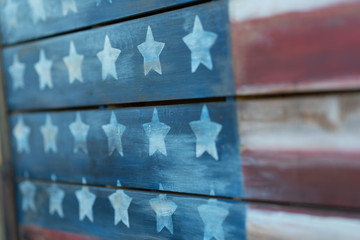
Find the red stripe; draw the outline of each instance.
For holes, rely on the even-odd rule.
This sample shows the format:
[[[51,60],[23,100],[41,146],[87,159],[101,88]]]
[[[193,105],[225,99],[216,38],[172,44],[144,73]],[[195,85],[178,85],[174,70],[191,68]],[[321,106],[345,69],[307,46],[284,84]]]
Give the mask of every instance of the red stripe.
[[[250,199],[271,200],[275,201],[316,204],[350,207],[360,207],[360,173],[360,153],[322,152],[277,151],[254,151],[246,150],[242,152],[242,158],[244,177],[245,196]]]
[[[98,238],[94,238],[89,236],[80,235],[57,231],[43,228],[35,226],[22,225],[21,228],[21,239],[26,240],[40,240],[38,239],[45,240],[98,240]]]
[[[339,5],[309,12],[295,13],[289,13],[268,18],[251,20],[243,22],[232,22],[232,34],[234,71],[237,91],[243,94],[261,92],[276,92],[331,88],[342,89],[360,87],[360,3]]]

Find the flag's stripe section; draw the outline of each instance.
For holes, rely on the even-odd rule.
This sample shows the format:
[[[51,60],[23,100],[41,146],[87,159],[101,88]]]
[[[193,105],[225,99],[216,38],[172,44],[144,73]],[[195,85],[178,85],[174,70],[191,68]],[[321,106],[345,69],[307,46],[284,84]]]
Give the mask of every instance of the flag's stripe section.
[[[281,1],[279,5],[273,4],[271,10],[277,12],[273,9],[282,9],[284,5],[291,7],[292,11],[272,15],[268,14],[262,14],[261,7],[258,13],[260,18],[253,18],[237,20],[234,16],[231,21],[233,64],[235,82],[238,94],[257,94],[314,91],[325,90],[360,89],[360,49],[358,43],[360,39],[359,29],[360,25],[359,9],[360,5],[359,1],[336,1],[340,4],[326,4],[322,1]],[[239,6],[229,7],[235,12],[242,14],[256,15],[255,9],[262,5],[256,1],[246,1],[247,8],[240,8],[242,1],[238,1]],[[309,8],[300,7],[307,3],[312,3],[308,6],[318,5],[323,7]]]
[[[247,210],[247,217],[246,221],[247,227],[247,239],[250,240],[266,239],[289,240],[307,239],[307,240],[330,239],[342,239],[357,240],[360,236],[358,229],[360,228],[359,214],[346,214],[333,212],[329,212],[317,210],[312,210],[288,207],[281,207],[255,205],[251,205]]]
[[[67,232],[58,231],[37,226],[29,225],[21,225],[20,228],[21,239],[26,240],[37,240],[41,239],[46,240],[99,240],[102,238],[96,238],[89,236],[85,234],[81,235]]]
[[[157,0],[150,3],[146,0],[125,0],[121,1],[99,0],[82,1],[76,0],[48,0],[34,1],[24,0],[10,1],[1,1],[0,6],[2,41],[7,44],[14,43],[21,41],[47,36],[52,34],[56,34],[89,26],[109,21],[122,19],[136,15],[156,11],[163,10],[169,7],[173,7],[188,3],[200,1],[198,0],[178,0],[174,1],[162,0]],[[14,7],[9,7],[11,1]],[[34,2],[33,5],[29,5],[29,2]],[[9,6],[5,3],[9,2]]]
[[[169,100],[227,96],[234,95],[234,85],[232,77],[229,27],[227,5],[225,1],[216,1],[170,12],[150,16],[103,27],[30,43],[8,48],[3,51],[3,66],[5,78],[8,104],[10,109],[34,109],[82,106]],[[11,69],[22,69],[19,64],[14,68],[14,61],[16,54],[20,63],[25,65],[23,85],[16,85],[15,79],[21,75],[19,71],[11,71]],[[68,69],[66,63],[67,59],[77,63]],[[75,58],[70,58],[72,44],[77,54],[73,54]],[[103,52],[104,48],[109,49],[109,44],[112,50]],[[53,61],[49,69],[49,61]],[[147,40],[148,44],[142,46]]]
[[[56,212],[53,216],[49,212],[49,200],[48,188],[52,185],[49,183],[42,183],[31,181],[36,187],[35,201],[36,213],[29,209],[25,211],[22,210],[22,202],[24,199],[19,190],[18,197],[18,213],[19,221],[22,226],[35,226],[55,231],[87,236],[95,238],[108,239],[124,239],[128,240],[149,239],[204,239],[205,230],[208,234],[223,232],[224,239],[246,239],[245,222],[246,204],[233,201],[217,200],[204,197],[193,197],[181,195],[167,194],[165,202],[169,202],[176,205],[176,209],[174,213],[170,214],[164,202],[156,202],[160,195],[154,192],[144,191],[123,190],[125,194],[132,198],[132,200],[128,208],[129,229],[121,220],[118,224],[114,225],[114,209],[108,197],[118,189],[89,187],[89,191],[97,196],[92,208],[93,222],[89,221],[87,215],[84,220],[79,220],[79,203],[74,192],[81,190],[82,185],[73,185],[57,184],[58,187],[66,193],[62,203],[64,217],[60,218]],[[157,215],[155,210],[163,208],[159,213],[162,218],[157,219]],[[205,224],[213,223],[213,228],[209,228],[205,229]],[[157,220],[159,220],[160,231],[157,230]],[[150,202],[155,202],[156,204],[153,209]],[[171,223],[173,227],[173,234],[170,233]],[[166,227],[162,228],[164,222]]]

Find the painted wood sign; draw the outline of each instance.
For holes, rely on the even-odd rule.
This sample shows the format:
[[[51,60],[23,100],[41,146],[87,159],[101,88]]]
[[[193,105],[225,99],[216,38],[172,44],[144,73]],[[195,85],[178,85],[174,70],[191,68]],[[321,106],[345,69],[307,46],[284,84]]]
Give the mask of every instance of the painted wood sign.
[[[1,31],[3,43],[8,44],[50,35],[74,30],[109,21],[127,18],[157,10],[163,10],[172,7],[180,7],[185,4],[193,2],[201,2],[198,0],[153,0],[151,1],[143,0],[53,0],[0,0]]]
[[[112,239],[204,239],[208,240],[215,239],[223,240],[228,239],[250,240],[267,239],[284,239],[288,240],[305,238],[310,240],[325,239],[336,239],[345,238],[351,240],[357,240],[360,236],[359,230],[360,222],[358,214],[347,214],[335,212],[329,212],[312,209],[279,206],[268,204],[249,204],[228,200],[171,194],[107,188],[89,187],[85,185],[66,185],[55,183],[48,183],[33,182],[25,179],[19,182],[19,197],[18,201],[19,215],[23,238],[30,239]],[[27,207],[31,203],[34,209]]]
[[[8,48],[3,51],[3,61],[6,84],[8,105],[10,109],[34,109],[97,105],[117,103],[142,102],[160,100],[199,98],[234,95],[234,86],[232,78],[230,44],[227,5],[220,1],[191,7],[175,11],[151,16],[104,27],[76,33]]]
[[[279,0],[262,0],[260,5],[258,1],[248,0],[230,0],[230,12],[232,37],[234,76],[237,93],[242,95],[257,94],[268,94],[290,92],[301,92],[325,90],[360,89],[360,48],[359,44],[360,34],[358,30],[360,26],[360,3],[356,0],[301,0],[297,1]]]
[[[280,98],[222,103],[214,103],[177,106],[168,106],[113,110],[30,114],[14,115],[11,119],[13,155],[16,163],[18,176],[24,176],[25,171],[37,179],[50,179],[51,173],[55,173],[61,181],[79,182],[78,174],[86,177],[89,183],[96,184],[113,185],[119,178],[124,186],[138,188],[157,189],[160,181],[166,191],[207,194],[213,186],[217,195],[252,199],[352,207],[360,207],[360,194],[352,190],[360,181],[358,172],[360,168],[358,163],[360,144],[359,132],[354,128],[360,120],[360,97],[353,95],[332,95],[321,97]]]
[[[79,176],[85,176],[89,184],[114,185],[118,178],[125,187],[148,189],[158,189],[159,182],[163,184],[164,189],[168,191],[207,194],[213,188],[218,196],[241,196],[242,189],[241,182],[241,167],[237,134],[236,105],[232,103],[209,103],[201,104],[101,110],[27,114],[13,115],[11,120],[13,155],[18,176],[23,176],[26,171],[30,177],[41,179],[49,179],[52,173],[56,174],[58,180],[66,182],[80,182]]]

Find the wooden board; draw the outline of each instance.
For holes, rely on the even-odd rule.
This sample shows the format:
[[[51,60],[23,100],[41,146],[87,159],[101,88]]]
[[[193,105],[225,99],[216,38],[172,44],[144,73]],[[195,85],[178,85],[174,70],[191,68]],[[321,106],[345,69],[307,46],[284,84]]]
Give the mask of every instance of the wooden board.
[[[75,194],[83,189],[81,185],[70,185],[56,184],[57,191],[63,191],[64,196],[61,202],[62,218],[58,214],[59,205],[50,205],[51,199],[58,199],[56,193],[49,195],[48,190],[51,184],[28,181],[29,185],[35,187],[34,204],[36,212],[29,208],[22,211],[23,202],[28,202],[29,198],[23,198],[19,190],[18,206],[19,212],[19,221],[23,226],[23,236],[31,235],[25,239],[33,239],[32,234],[51,236],[44,239],[60,239],[58,232],[70,232],[68,239],[93,239],[97,238],[108,239],[203,239],[206,231],[209,240],[213,234],[223,239],[245,239],[245,205],[234,201],[211,199],[203,197],[194,197],[170,194],[159,196],[159,193],[127,190],[118,193],[123,205],[118,210],[123,211],[122,220],[126,219],[130,221],[114,223],[114,209],[108,197],[115,193],[117,189],[91,187],[87,190],[96,197],[94,203],[85,208],[87,215],[80,221],[79,209],[80,203]],[[50,206],[56,206],[53,216],[49,211]],[[132,200],[129,205],[124,199]],[[86,238],[76,237],[84,234]],[[46,228],[43,232],[39,227]],[[82,200],[81,204],[87,203]],[[92,221],[87,217],[91,216]],[[157,214],[152,207],[157,210]]]
[[[247,199],[255,199],[306,203],[352,207],[360,208],[360,192],[354,190],[359,188],[360,178],[359,174],[360,168],[360,130],[357,126],[360,121],[360,96],[356,94],[346,94],[344,95],[327,95],[317,97],[313,96],[286,98],[278,98],[247,101],[238,103],[239,132],[241,140],[242,167],[244,175],[244,193]]]
[[[152,1],[140,0],[69,0],[42,0],[38,1],[24,0],[0,0],[0,9],[3,43],[8,44],[64,32],[78,29],[105,22],[122,19],[156,11],[162,11],[171,7],[179,7],[187,3],[196,2],[202,2],[199,0],[156,0]]]
[[[158,184],[162,183],[166,191],[208,194],[213,187],[219,196],[241,196],[242,188],[241,167],[237,134],[236,104],[232,102],[226,103],[216,103],[150,107],[83,111],[78,112],[85,126],[77,128],[85,130],[78,134],[76,140],[69,127],[76,121],[77,112],[73,111],[52,113],[48,115],[51,122],[45,136],[49,136],[45,145],[42,130],[47,118],[47,113],[34,113],[15,115],[10,117],[13,156],[18,176],[24,176],[25,171],[32,177],[39,179],[50,179],[51,174],[55,174],[60,181],[80,183],[82,176],[86,177],[89,183],[105,185],[115,185],[118,178],[125,187],[149,189],[158,189]],[[114,123],[115,127],[109,139],[104,129],[110,123],[112,112],[121,126]],[[19,144],[14,132],[21,132],[18,136]],[[18,124],[22,120],[24,125]]]
[[[298,92],[360,89],[360,34],[358,30],[360,26],[360,1],[346,0],[323,0],[319,1],[305,0],[295,2],[286,0],[264,0],[260,6],[257,1],[249,0],[230,0],[230,11],[232,39],[234,75],[237,93],[241,95],[248,95]]]
[[[230,42],[227,5],[223,0],[199,5],[188,8],[129,21],[109,26],[76,33],[8,48],[3,51],[3,63],[9,109],[30,109],[51,108],[98,105],[118,103],[141,102],[180,99],[214,97],[234,95],[234,84],[232,78]],[[112,49],[104,52],[104,42],[108,50],[111,44]],[[66,62],[72,66],[69,73]],[[145,41],[148,34],[148,40],[146,44],[141,46]],[[195,33],[192,32],[195,25]],[[146,60],[145,65],[143,54]]]
[[[94,203],[87,208],[91,210],[92,222],[86,214],[84,220],[79,220],[79,202],[76,197],[75,193],[83,189],[81,185],[71,185],[44,183],[28,180],[19,181],[19,186],[27,181],[35,187],[34,204],[36,211],[29,209],[19,211],[18,217],[22,227],[22,239],[98,239],[177,239],[211,239],[215,234],[215,239],[235,239],[242,240],[277,239],[281,240],[304,239],[314,240],[321,239],[344,239],[355,240],[359,239],[360,215],[356,213],[350,213],[291,207],[280,206],[269,204],[258,204],[216,199],[212,198],[167,194],[163,203],[176,205],[175,212],[171,211],[164,222],[168,226],[172,224],[173,235],[166,227],[158,231],[156,214],[149,203],[159,198],[159,193],[107,188],[89,187],[88,191],[96,196]],[[131,198],[130,205],[126,204],[124,210],[129,220],[129,227],[121,221],[114,226],[114,209],[109,200],[109,195],[113,194],[118,190],[118,194],[125,194]],[[64,217],[59,217],[58,212],[49,213],[50,203],[54,197],[48,193],[50,187],[57,187],[57,191],[64,191],[64,199],[59,203]],[[21,210],[24,199],[28,200],[19,192],[18,206]]]

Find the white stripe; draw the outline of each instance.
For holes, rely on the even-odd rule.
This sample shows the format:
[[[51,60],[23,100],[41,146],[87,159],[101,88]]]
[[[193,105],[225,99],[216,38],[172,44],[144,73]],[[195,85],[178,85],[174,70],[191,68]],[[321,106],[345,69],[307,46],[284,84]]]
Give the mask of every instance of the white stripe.
[[[280,14],[296,11],[307,11],[321,8],[337,4],[352,2],[359,2],[359,0],[230,0],[229,7],[230,14],[231,20],[238,21],[243,21],[258,18],[264,18],[269,17]]]
[[[267,210],[260,210],[248,209],[247,214],[247,230],[248,240],[270,239],[285,240],[297,240],[301,239],[305,240],[333,239],[360,240],[360,220],[340,217],[326,217],[295,213],[269,211]]]

